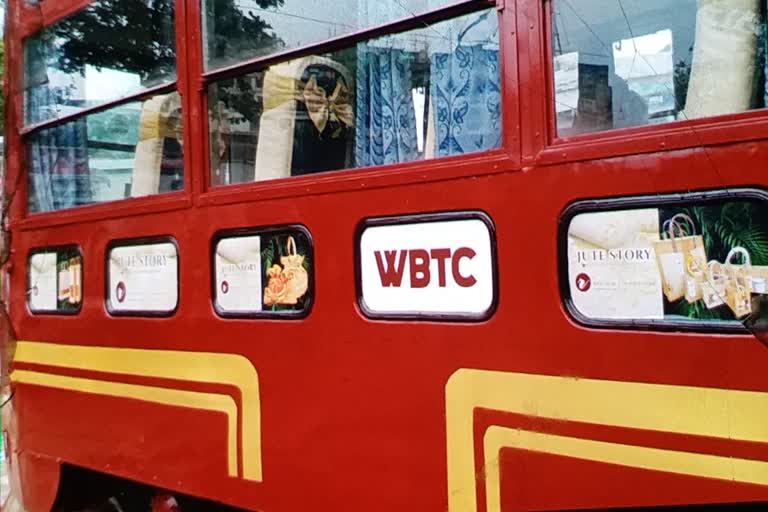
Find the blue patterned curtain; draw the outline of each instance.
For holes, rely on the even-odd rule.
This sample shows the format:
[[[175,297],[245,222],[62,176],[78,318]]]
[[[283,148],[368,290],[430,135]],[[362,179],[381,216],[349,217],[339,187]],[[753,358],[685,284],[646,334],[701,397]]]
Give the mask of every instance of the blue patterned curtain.
[[[490,23],[487,12],[467,26],[458,34],[457,43],[450,52],[434,53],[431,60],[430,95],[435,114],[435,156],[448,156],[489,149],[500,146],[501,128],[501,99],[498,43],[490,40],[483,43],[476,42],[469,44],[462,42],[472,27]],[[491,26],[495,28],[495,19],[491,19]]]
[[[358,47],[357,60],[355,154],[356,166],[362,166],[395,163],[412,160],[418,157],[415,111],[411,94],[413,53],[399,49],[371,46],[361,43]]]
[[[85,118],[79,119],[39,131],[28,138],[29,211],[34,212],[47,211],[92,203],[92,189],[89,174],[87,140],[87,124]],[[44,73],[42,79],[27,85],[26,96],[26,118],[28,123],[35,123],[55,118],[58,103],[55,89],[48,81]],[[33,57],[46,59],[45,52],[39,52]]]

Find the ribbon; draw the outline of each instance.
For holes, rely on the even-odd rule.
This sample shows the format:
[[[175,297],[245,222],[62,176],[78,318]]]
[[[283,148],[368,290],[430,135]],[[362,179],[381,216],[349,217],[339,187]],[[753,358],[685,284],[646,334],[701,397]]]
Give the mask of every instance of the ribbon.
[[[341,79],[337,79],[333,93],[328,97],[324,88],[318,85],[317,80],[314,74],[304,85],[302,81],[272,73],[268,73],[264,83],[264,110],[270,110],[288,101],[293,100],[303,102],[307,109],[309,116],[319,133],[323,132],[329,122],[339,122],[349,127],[353,126],[354,118],[353,109],[349,102],[348,89]]]

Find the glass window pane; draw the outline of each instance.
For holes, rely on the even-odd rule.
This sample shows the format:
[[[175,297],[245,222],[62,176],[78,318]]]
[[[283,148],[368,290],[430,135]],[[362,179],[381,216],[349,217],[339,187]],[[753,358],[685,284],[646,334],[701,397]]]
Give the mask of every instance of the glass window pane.
[[[570,218],[566,235],[566,250],[568,279],[567,302],[570,309],[584,322],[618,322],[635,327],[663,321],[704,324],[714,322],[744,320],[763,311],[768,297],[768,205],[761,192],[741,191],[717,192],[704,202],[699,197],[688,199],[661,195],[654,199],[644,198],[642,207],[624,209],[617,207],[579,213]],[[626,201],[637,203],[637,197]],[[740,198],[740,194],[753,196]]]
[[[29,212],[39,212],[183,189],[182,128],[180,97],[174,92],[125,104],[36,132],[27,138],[29,174]]]
[[[756,0],[679,0],[672,3],[665,0],[593,0],[587,1],[553,0],[552,37],[557,132],[560,136],[745,111],[765,106],[764,34],[765,26],[765,4]]]
[[[207,69],[216,69],[250,58],[313,43],[431,10],[455,3],[457,0],[338,0],[330,3],[326,0],[202,0],[205,61]]]
[[[176,80],[173,0],[96,0],[85,8],[47,27],[24,41],[24,124],[31,124],[53,119],[161,84]]]
[[[488,9],[420,29],[371,40],[331,54],[306,57],[274,65],[266,70],[213,84],[208,91],[209,99],[211,183],[219,184],[287,177],[338,169],[397,163],[485,150],[500,146],[501,106],[497,15],[495,9]]]

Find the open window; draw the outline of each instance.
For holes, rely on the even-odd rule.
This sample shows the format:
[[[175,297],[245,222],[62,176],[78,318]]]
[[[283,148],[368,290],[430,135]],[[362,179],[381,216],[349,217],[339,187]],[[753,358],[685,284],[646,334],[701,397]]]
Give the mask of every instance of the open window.
[[[624,0],[551,0],[550,44],[552,49],[556,130],[558,138],[598,131],[743,112],[765,107],[765,48],[766,3],[757,0],[678,0],[671,2],[660,0],[629,1]]]

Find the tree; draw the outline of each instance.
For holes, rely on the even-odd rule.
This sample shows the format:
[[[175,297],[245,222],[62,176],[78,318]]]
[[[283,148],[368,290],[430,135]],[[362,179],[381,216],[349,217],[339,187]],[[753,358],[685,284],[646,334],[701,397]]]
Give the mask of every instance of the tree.
[[[176,50],[175,45],[173,0],[97,0],[75,14],[67,17],[51,26],[43,35],[46,43],[53,46],[52,56],[64,72],[84,74],[86,65],[117,70],[139,75],[144,86],[149,86],[173,79],[175,75]],[[243,0],[204,0],[204,21],[206,25],[208,57],[220,66],[282,47],[284,43],[272,30],[270,25],[253,10],[281,7],[285,0],[252,0],[253,8],[237,7]],[[251,81],[241,79],[239,85],[251,94],[237,94],[231,98],[219,88],[219,99],[232,108],[245,112],[253,110],[253,93]]]

